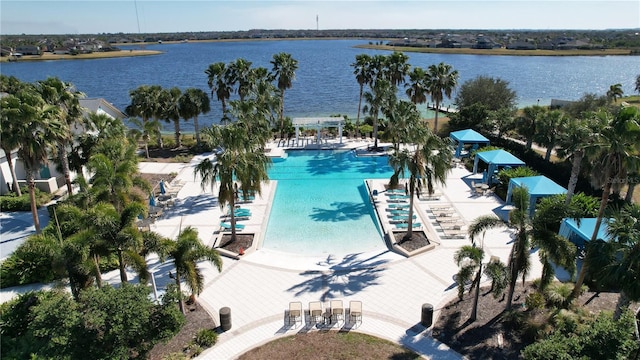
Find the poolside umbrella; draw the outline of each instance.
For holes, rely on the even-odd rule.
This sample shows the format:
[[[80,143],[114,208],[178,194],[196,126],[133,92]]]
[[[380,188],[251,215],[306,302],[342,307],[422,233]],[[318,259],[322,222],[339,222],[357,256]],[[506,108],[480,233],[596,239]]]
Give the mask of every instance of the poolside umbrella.
[[[155,197],[151,192],[149,199],[149,204],[150,206],[154,206],[155,207],[156,205],[156,201]]]
[[[163,179],[162,179],[159,184],[160,188],[160,193],[164,195],[166,193],[166,189],[165,184]]]

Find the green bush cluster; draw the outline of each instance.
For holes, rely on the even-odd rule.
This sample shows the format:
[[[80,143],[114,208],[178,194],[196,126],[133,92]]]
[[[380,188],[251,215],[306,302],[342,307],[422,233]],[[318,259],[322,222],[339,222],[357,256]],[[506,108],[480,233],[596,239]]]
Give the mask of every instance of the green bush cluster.
[[[195,343],[204,348],[212,347],[217,341],[218,336],[217,332],[211,329],[201,329],[197,334],[194,340]]]
[[[18,196],[12,192],[5,195],[0,196],[0,208],[3,211],[30,211],[31,209],[29,193],[27,186],[21,188],[22,196]],[[36,188],[35,191],[36,199],[36,203],[37,207],[40,207],[51,200],[52,195],[43,192]]]
[[[21,245],[6,259],[0,265],[0,288],[5,288],[19,285],[35,283],[48,283],[61,277],[51,269],[55,267],[55,259],[60,257],[60,247],[54,238],[44,235],[38,236],[31,236]]]

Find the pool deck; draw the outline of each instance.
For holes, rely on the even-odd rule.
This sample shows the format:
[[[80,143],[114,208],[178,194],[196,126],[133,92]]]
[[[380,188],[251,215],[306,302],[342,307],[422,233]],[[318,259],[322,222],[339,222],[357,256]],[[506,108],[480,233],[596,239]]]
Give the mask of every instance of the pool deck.
[[[223,270],[219,274],[210,263],[201,263],[206,285],[198,300],[219,325],[218,310],[223,307],[231,308],[232,329],[219,335],[217,344],[200,355],[197,359],[232,359],[255,347],[280,337],[312,331],[325,331],[307,326],[307,316],[295,328],[287,323],[286,313],[290,301],[300,301],[306,311],[310,301],[343,300],[346,309],[350,300],[362,301],[363,312],[362,323],[354,326],[350,322],[334,324],[332,329],[366,333],[398,343],[431,359],[461,359],[460,355],[430,336],[430,330],[420,325],[422,304],[433,304],[435,324],[441,307],[458,295],[454,275],[459,271],[453,260],[454,253],[462,246],[471,243],[468,238],[444,238],[435,220],[433,208],[440,206],[450,207],[458,215],[465,226],[481,215],[493,214],[505,218],[508,210],[500,199],[493,195],[474,195],[470,183],[481,181],[481,174],[472,175],[466,169],[454,167],[448,177],[446,186],[438,189],[439,196],[431,200],[415,200],[415,211],[426,233],[435,245],[432,250],[407,258],[382,243],[379,250],[346,255],[304,256],[261,248],[262,235],[265,231],[271,200],[275,191],[275,182],[269,182],[252,203],[242,204],[253,212],[242,233],[255,233],[255,249],[250,249],[239,259],[223,256]],[[202,190],[199,179],[194,179],[193,168],[206,154],[194,157],[189,164],[140,163],[140,171],[144,173],[178,173],[175,181],[181,183],[174,205],[165,209],[163,214],[150,226],[150,230],[174,239],[182,227],[191,226],[198,230],[201,239],[207,246],[213,246],[219,235],[221,210],[210,188]],[[511,246],[512,230],[505,229],[488,230],[483,241],[487,259],[495,255],[506,263]],[[149,262],[159,288],[172,281],[167,275],[174,270],[170,263],[159,263],[157,258],[150,258]],[[541,267],[537,252],[532,252],[530,277],[539,277]],[[351,140],[333,147],[346,149],[366,146],[369,142]],[[272,142],[268,147],[270,156],[278,156],[285,149]],[[119,278],[116,271],[103,275],[106,281],[117,283]],[[374,180],[368,185],[373,188],[384,188],[385,180]],[[383,228],[388,231],[390,224],[383,223]],[[12,295],[3,293],[2,301]],[[132,271],[129,278],[136,278]]]

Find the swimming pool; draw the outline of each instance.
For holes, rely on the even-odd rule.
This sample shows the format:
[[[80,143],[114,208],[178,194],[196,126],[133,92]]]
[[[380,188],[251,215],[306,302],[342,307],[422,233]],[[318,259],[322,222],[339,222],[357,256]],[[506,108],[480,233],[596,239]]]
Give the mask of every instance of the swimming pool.
[[[364,179],[389,179],[392,173],[386,157],[356,157],[353,151],[319,150],[290,150],[285,159],[274,159],[274,163],[269,172],[270,179],[279,181],[277,187],[262,247],[285,252],[308,255],[360,253],[371,250],[386,248],[381,230],[369,198]]]

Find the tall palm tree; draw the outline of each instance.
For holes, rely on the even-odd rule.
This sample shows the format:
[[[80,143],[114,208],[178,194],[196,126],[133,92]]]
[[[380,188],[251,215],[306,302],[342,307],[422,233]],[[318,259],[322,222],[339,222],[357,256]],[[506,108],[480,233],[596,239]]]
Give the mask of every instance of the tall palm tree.
[[[219,272],[222,270],[222,259],[217,251],[202,244],[201,240],[199,239],[197,230],[191,227],[187,227],[179,233],[175,241],[167,253],[172,260],[176,269],[175,280],[180,296],[179,306],[183,314],[185,313],[184,303],[182,299],[182,287],[181,282],[184,280],[187,286],[193,294],[200,294],[204,288],[204,278],[201,271],[198,267],[198,262],[204,260],[210,261],[216,267]]]
[[[251,90],[252,84],[251,68],[252,62],[242,58],[239,58],[232,62],[228,66],[229,78],[234,86],[237,85],[236,91],[241,101],[246,97]]]
[[[560,131],[563,130],[568,119],[561,110],[550,110],[540,115],[536,123],[536,133],[534,139],[537,143],[546,148],[545,161],[550,161],[551,155],[558,140],[562,135]]]
[[[531,149],[533,143],[534,137],[537,133],[537,124],[539,117],[546,112],[546,108],[537,105],[533,105],[524,108],[520,117],[516,121],[516,131],[519,135],[523,136],[526,140],[526,148]]]
[[[243,192],[260,192],[262,183],[266,179],[267,167],[269,163],[269,159],[258,145],[246,140],[251,139],[247,131],[247,124],[242,121],[224,126],[212,126],[202,131],[211,147],[221,149],[216,155],[216,162],[206,158],[196,165],[194,172],[194,178],[200,176],[201,184],[203,189],[210,185],[213,192],[215,184],[219,183],[218,201],[222,209],[228,205],[232,210],[235,206],[236,194],[235,182],[238,181]],[[234,212],[231,210],[231,241],[236,241],[236,222]]]
[[[603,190],[601,201],[593,234],[591,238],[591,243],[596,241],[611,191],[618,189],[623,185],[629,170],[635,170],[640,168],[640,111],[634,107],[624,107],[619,110],[617,114],[613,115],[603,110],[598,113],[601,129],[594,143],[592,159],[593,166],[600,170],[592,173],[592,182],[600,186]],[[573,298],[577,297],[584,281],[589,264],[589,245],[587,251],[587,257],[583,263],[577,280],[573,290]]]
[[[353,72],[359,85],[359,96],[358,109],[356,123],[356,137],[360,136],[359,135],[359,131],[361,108],[364,90],[365,85],[369,85],[372,81],[371,58],[368,54],[361,54],[356,56],[356,61],[350,65],[354,68]]]
[[[409,57],[401,52],[395,51],[386,57],[384,63],[384,71],[387,78],[391,83],[396,88],[405,83],[406,79],[405,78],[412,66],[408,63]]]
[[[181,115],[179,105],[180,98],[182,97],[182,93],[180,89],[176,87],[173,87],[169,89],[163,89],[161,97],[163,103],[162,106],[162,116],[167,122],[171,121],[174,125],[174,133],[176,148],[180,148],[182,145],[181,140],[180,123]]]
[[[196,88],[187,88],[179,100],[179,108],[181,116],[187,120],[193,118],[194,120],[194,126],[196,142],[197,146],[200,147],[200,134],[198,120],[198,115],[208,113],[210,110],[210,101],[208,95],[203,90]]]
[[[59,139],[65,136],[65,129],[58,116],[59,108],[46,103],[35,89],[28,87],[13,95],[9,95],[2,98],[2,118],[11,118],[16,119],[12,128],[20,140],[18,155],[23,162],[25,167],[27,184],[29,189],[31,208],[35,229],[38,235],[41,231],[40,224],[37,212],[37,207],[35,193],[35,173],[41,165],[48,163],[49,155],[54,149]]]
[[[410,240],[413,235],[413,206],[415,190],[417,185],[424,186],[428,189],[429,194],[433,194],[435,184],[445,185],[447,176],[451,169],[450,165],[452,154],[447,143],[435,134],[433,134],[428,128],[424,127],[421,129],[417,128],[416,130],[420,135],[416,136],[417,141],[415,150],[411,151],[407,149],[396,151],[390,156],[389,162],[394,171],[391,181],[391,185],[395,185],[399,176],[404,177],[405,171],[409,171],[409,188],[410,202],[408,220],[408,229],[403,240]]]
[[[385,79],[379,79],[372,84],[371,91],[364,94],[364,98],[367,103],[363,109],[364,113],[369,113],[373,120],[374,144],[374,148],[378,149],[378,131],[379,121],[378,121],[380,112],[389,104],[395,103],[395,89],[389,81]]]
[[[635,89],[634,87],[635,91],[636,91],[640,93],[640,74],[638,75],[637,76],[635,82]]]
[[[0,148],[4,151],[12,178],[12,187],[18,196],[22,195],[17,179],[13,162],[13,151],[18,148],[21,142],[21,135],[18,130],[23,120],[20,118],[19,113],[14,112],[19,110],[12,107],[20,105],[14,102],[11,106],[9,99],[2,102],[0,109],[0,114],[1,118],[0,125]],[[30,86],[27,84],[22,84],[15,78],[12,79],[4,75],[0,75],[4,85],[2,90],[9,90],[10,86],[14,86],[16,90],[6,93],[15,94],[19,91],[18,87]],[[13,85],[9,85],[10,81]]]
[[[295,78],[295,72],[298,68],[298,61],[291,56],[291,54],[282,52],[274,55],[271,63],[273,67],[272,70],[277,79],[277,86],[280,91],[280,104],[278,112],[280,122],[281,134],[282,139],[284,136],[284,98],[285,90],[292,88],[292,82]]]
[[[227,107],[226,105],[233,91],[233,84],[229,70],[224,62],[211,63],[205,72],[208,77],[208,85],[211,90],[212,98],[215,93],[216,98],[221,102],[222,108],[222,117],[223,123],[227,123]]]
[[[143,125],[149,120],[158,121],[162,114],[162,102],[160,98],[162,93],[162,87],[157,85],[143,85],[130,92],[131,103],[126,107],[125,111],[126,115],[139,117],[142,119]],[[155,135],[158,140],[158,146],[162,148],[161,125]]]
[[[68,151],[73,139],[74,134],[74,130],[80,126],[82,131],[84,121],[79,100],[86,95],[76,90],[72,83],[66,83],[55,77],[50,77],[45,80],[37,82],[36,86],[44,101],[49,104],[59,108],[58,116],[60,117],[60,122],[65,126],[65,134],[60,139],[57,147],[59,160],[61,165],[64,176],[68,194],[72,194],[72,188],[68,155]]]
[[[593,133],[588,122],[584,119],[570,119],[563,124],[563,128],[560,132],[560,137],[556,151],[557,155],[562,158],[571,158],[572,165],[570,178],[568,183],[566,196],[565,205],[569,205],[575,190],[580,172],[581,166],[589,143],[593,138]]]
[[[457,70],[453,70],[452,66],[444,63],[441,63],[437,65],[429,65],[427,73],[427,88],[431,96],[432,101],[434,101],[436,110],[435,112],[434,127],[434,132],[437,133],[438,129],[438,119],[439,107],[445,96],[450,99],[453,91],[457,85],[458,81],[459,75]]]
[[[408,74],[409,80],[405,86],[406,90],[405,93],[409,98],[411,102],[417,105],[425,103],[427,100],[428,90],[426,86],[426,79],[427,75],[425,71],[420,67],[414,67],[412,71]]]
[[[612,102],[615,103],[617,99],[621,98],[622,97],[624,93],[622,88],[622,84],[618,83],[618,84],[611,85],[609,89],[606,94],[607,98]]]
[[[392,105],[384,110],[384,113],[387,119],[387,128],[386,135],[391,138],[394,145],[394,150],[399,150],[401,142],[408,143],[412,143],[416,140],[420,139],[420,129],[422,128],[421,123],[420,114],[415,105],[409,101],[401,100]]]

